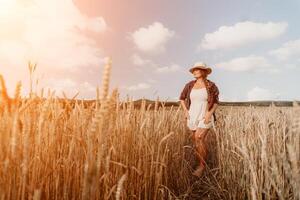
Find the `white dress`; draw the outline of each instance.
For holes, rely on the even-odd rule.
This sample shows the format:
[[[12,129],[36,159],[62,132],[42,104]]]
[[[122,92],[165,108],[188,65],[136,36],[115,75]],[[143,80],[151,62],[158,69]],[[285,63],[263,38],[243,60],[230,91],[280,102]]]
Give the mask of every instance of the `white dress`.
[[[214,126],[213,116],[211,116],[211,119],[209,123],[205,124],[204,123],[204,117],[206,112],[207,106],[207,91],[205,87],[204,88],[196,89],[192,89],[190,93],[190,97],[191,103],[189,111],[190,119],[187,120],[187,124],[190,130],[196,130],[196,128],[210,128]]]

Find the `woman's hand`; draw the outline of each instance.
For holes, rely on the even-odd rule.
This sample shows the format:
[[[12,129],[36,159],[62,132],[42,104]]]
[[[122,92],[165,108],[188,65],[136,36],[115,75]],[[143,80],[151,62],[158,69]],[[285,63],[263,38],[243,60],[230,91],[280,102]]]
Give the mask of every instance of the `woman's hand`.
[[[185,114],[186,119],[190,119],[190,116],[188,110],[187,111],[186,109]]]
[[[209,124],[207,123],[211,122],[212,113],[210,112],[206,112],[204,118],[203,116],[204,120],[204,124]]]

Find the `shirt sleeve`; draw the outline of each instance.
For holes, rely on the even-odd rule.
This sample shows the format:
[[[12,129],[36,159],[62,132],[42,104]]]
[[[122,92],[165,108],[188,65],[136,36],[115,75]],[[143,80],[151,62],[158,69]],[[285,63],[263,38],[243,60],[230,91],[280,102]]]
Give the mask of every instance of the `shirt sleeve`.
[[[214,87],[213,93],[214,99],[214,103],[220,104],[219,103],[219,90],[217,86],[215,84],[214,86],[213,89]]]
[[[179,100],[185,100],[187,96],[188,84],[186,84],[182,90],[179,97]]]

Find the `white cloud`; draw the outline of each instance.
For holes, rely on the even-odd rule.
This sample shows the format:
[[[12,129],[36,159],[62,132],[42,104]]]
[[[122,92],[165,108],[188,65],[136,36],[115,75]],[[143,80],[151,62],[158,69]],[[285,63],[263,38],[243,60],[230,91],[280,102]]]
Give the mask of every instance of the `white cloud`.
[[[165,51],[165,46],[168,41],[175,35],[175,32],[165,27],[162,23],[158,22],[154,22],[153,24],[148,26],[149,27],[142,27],[137,30],[131,34],[131,39],[132,37],[133,41],[138,49],[145,52],[156,53],[160,53]]]
[[[273,50],[270,51],[269,54],[275,56],[280,60],[284,61],[289,59],[292,58],[296,57],[300,57],[300,39],[297,40],[289,41],[283,44],[280,48]]]
[[[150,88],[151,88],[151,85],[147,83],[137,83],[139,84],[129,86],[125,86],[121,87],[124,88],[130,91],[143,90]]]
[[[75,72],[87,66],[99,66],[102,61],[102,49],[96,43],[94,39],[85,35],[84,31],[91,31],[98,34],[103,32],[107,29],[107,25],[102,17],[89,18],[82,14],[74,4],[72,0],[28,0],[26,4],[16,0],[10,0],[11,3],[0,8],[0,27],[6,27],[0,29],[0,61],[1,71],[8,80],[8,82],[14,83],[18,80],[24,80],[28,76],[27,67],[27,61],[30,60],[38,63],[38,68],[49,75],[50,72],[64,71]]]
[[[280,97],[280,93],[274,93],[274,92],[267,89],[266,89],[256,86],[247,93],[247,98],[249,101],[262,100],[275,100],[279,98]]]
[[[134,65],[140,66],[153,65],[153,62],[150,60],[145,59],[140,56],[137,54],[133,54],[131,58],[131,62],[132,61]]]
[[[143,58],[137,54],[133,54],[131,58],[131,62],[132,61],[134,65],[148,67],[146,68],[151,67],[155,73],[162,73],[160,74],[171,72],[176,72],[181,70],[180,66],[176,64],[172,64],[168,66],[160,67],[159,66],[159,65],[155,63],[151,60]]]
[[[51,78],[46,80],[47,83],[46,84],[51,88],[56,91],[61,92],[65,90],[63,89],[75,89],[76,85],[77,86],[76,82],[69,78],[61,79]]]
[[[273,66],[269,63],[267,59],[261,56],[249,55],[251,56],[243,57],[239,57],[228,61],[222,62],[215,64],[216,67],[222,69],[230,71],[235,71],[239,72],[244,71],[249,71],[268,72],[274,73],[278,72],[278,69]]]
[[[205,35],[197,49],[210,49],[208,50],[220,49],[233,48],[253,43],[253,42],[257,42],[276,38],[281,35],[286,31],[288,24],[285,22],[280,22],[276,23],[274,22],[262,23],[247,21],[243,22],[239,22],[232,26],[221,26],[217,31],[210,33],[205,34]]]
[[[149,77],[148,82],[153,83],[157,83],[157,80],[150,78]]]
[[[154,71],[157,73],[162,73],[175,72],[180,70],[181,69],[179,65],[175,64],[171,64],[173,65],[163,67],[159,67]]]
[[[105,31],[107,29],[107,25],[103,17],[95,17],[97,18],[93,18],[87,21],[89,22],[86,25],[86,29],[96,32],[100,33],[101,32]]]
[[[78,82],[68,77],[64,79],[50,78],[45,79],[43,86],[46,89],[51,89],[53,92],[55,89],[55,94],[59,96],[61,96],[63,91],[70,98],[78,92],[80,92],[79,93],[78,97],[83,98],[85,97],[90,98],[95,98],[96,94],[96,86],[95,86],[88,82],[87,81],[83,82]]]

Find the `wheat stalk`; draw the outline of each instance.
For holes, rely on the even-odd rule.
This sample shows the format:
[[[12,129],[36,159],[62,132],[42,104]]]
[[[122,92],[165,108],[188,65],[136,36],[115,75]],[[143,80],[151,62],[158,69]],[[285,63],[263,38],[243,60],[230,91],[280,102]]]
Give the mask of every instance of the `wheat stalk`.
[[[124,173],[120,179],[119,179],[117,187],[116,196],[116,200],[119,200],[120,199],[123,186],[124,183],[127,177],[127,173],[125,173],[125,175]]]

